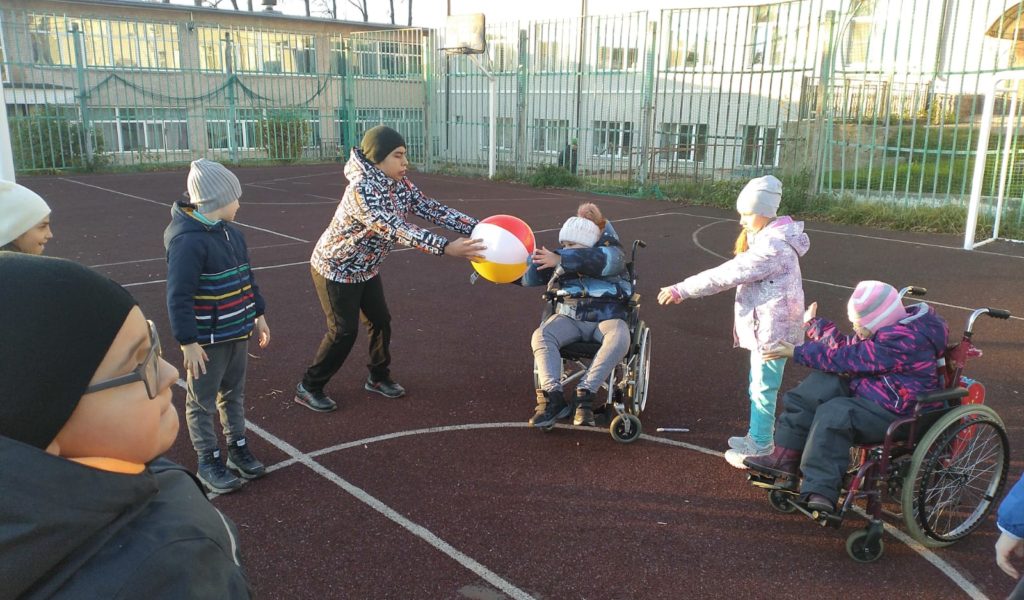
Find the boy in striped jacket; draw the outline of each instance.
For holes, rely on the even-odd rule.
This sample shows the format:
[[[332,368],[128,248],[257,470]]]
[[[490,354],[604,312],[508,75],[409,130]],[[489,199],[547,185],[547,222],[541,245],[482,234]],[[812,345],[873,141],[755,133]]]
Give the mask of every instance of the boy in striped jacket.
[[[265,474],[265,466],[252,455],[245,438],[244,392],[248,341],[255,331],[261,349],[269,345],[270,333],[264,314],[265,304],[251,272],[245,240],[240,230],[232,224],[239,206],[241,188],[237,177],[221,164],[204,159],[192,162],[187,181],[189,201],[176,203],[172,208],[172,221],[163,234],[168,263],[167,304],[173,334],[181,346],[187,378],[186,420],[191,440],[198,456],[198,476],[211,493],[227,493],[239,488],[243,482],[229,468],[245,479],[255,479]],[[228,445],[227,465],[223,462],[212,416],[218,412]]]

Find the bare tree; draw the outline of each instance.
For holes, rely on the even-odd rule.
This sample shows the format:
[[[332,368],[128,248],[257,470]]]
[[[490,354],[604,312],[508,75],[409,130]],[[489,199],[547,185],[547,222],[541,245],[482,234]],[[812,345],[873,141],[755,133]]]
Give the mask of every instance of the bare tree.
[[[347,0],[349,4],[353,6],[359,10],[363,18],[363,22],[368,22],[368,17],[367,0]]]
[[[313,7],[319,15],[325,16],[331,19],[338,19],[337,0],[314,0]]]
[[[309,17],[311,16],[311,4],[310,0],[304,0],[305,10],[306,16]]]
[[[393,26],[395,23],[395,13],[394,0],[389,0],[389,9],[390,21]]]
[[[408,26],[412,27],[413,15],[413,0],[407,0],[408,10]]]

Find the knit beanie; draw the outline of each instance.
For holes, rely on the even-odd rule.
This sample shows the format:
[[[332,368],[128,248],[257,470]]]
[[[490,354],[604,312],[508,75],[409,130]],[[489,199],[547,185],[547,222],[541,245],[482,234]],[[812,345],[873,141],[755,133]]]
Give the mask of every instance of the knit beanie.
[[[238,178],[229,170],[220,163],[204,159],[199,159],[191,163],[191,167],[187,180],[187,187],[190,203],[198,207],[201,213],[208,214],[237,200],[241,197],[242,193]]]
[[[772,218],[776,217],[781,200],[782,182],[770,174],[762,177],[750,180],[742,190],[737,198],[736,210],[741,214],[754,214]]]
[[[584,246],[591,247],[599,240],[601,232],[597,225],[592,221],[588,219],[579,217],[570,217],[563,225],[559,233],[559,243],[570,242],[580,244]]]
[[[390,153],[397,148],[407,146],[403,136],[393,129],[383,125],[379,125],[368,130],[363,136],[360,147],[364,155],[374,164],[378,164],[384,161]]]
[[[46,202],[37,194],[31,190],[12,181],[6,180],[0,180],[0,247],[8,244],[27,232],[44,219],[51,211]]]
[[[902,304],[898,291],[891,285],[878,281],[869,281],[859,282],[848,302],[848,315],[851,322],[855,322],[861,326],[875,332],[884,327],[892,325],[909,316]]]
[[[53,441],[70,417],[136,301],[124,288],[89,268],[69,260],[7,252],[0,252],[0,347],[0,435],[44,449]]]

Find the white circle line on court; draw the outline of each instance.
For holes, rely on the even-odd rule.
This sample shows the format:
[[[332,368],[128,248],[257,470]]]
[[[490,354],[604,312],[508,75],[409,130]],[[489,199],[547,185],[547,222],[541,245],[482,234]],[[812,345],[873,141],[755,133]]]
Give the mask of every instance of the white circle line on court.
[[[365,491],[348,482],[313,459],[320,456],[347,449],[395,439],[427,434],[486,429],[513,429],[532,428],[529,424],[516,422],[482,423],[434,427],[390,433],[348,442],[307,453],[301,451],[247,420],[247,427],[291,458],[268,467],[267,471],[271,472],[297,463],[305,466],[334,483],[350,494],[433,546],[514,598],[533,598],[456,549],[425,528],[410,521]],[[939,557],[930,549],[918,543],[897,528],[886,523],[885,530],[931,564],[974,600],[987,600],[986,595],[953,566]],[[714,457],[724,457],[723,453],[708,448],[671,439],[642,434],[640,439],[694,451]],[[556,428],[599,434],[608,434],[604,428],[582,428],[559,424]],[[504,585],[523,595],[512,594]],[[864,512],[854,507],[863,516]]]

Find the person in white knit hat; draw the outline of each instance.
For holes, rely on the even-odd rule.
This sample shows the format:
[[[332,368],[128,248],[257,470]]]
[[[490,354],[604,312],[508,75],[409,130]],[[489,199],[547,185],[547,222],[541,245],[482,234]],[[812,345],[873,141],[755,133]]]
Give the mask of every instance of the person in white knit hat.
[[[560,298],[555,311],[534,332],[531,342],[538,376],[537,407],[528,422],[535,427],[548,429],[560,419],[568,416],[572,408],[565,398],[560,378],[561,368],[560,348],[577,341],[601,343],[589,368],[576,386],[574,425],[596,426],[593,408],[596,392],[628,351],[630,340],[627,303],[632,294],[632,283],[627,275],[625,254],[616,231],[593,203],[585,203],[578,208],[577,215],[566,220],[559,233],[560,251],[538,248],[521,282],[524,286],[547,285],[548,292]]]
[[[53,237],[50,225],[50,207],[38,194],[23,186],[8,180],[0,180],[0,251],[13,251],[36,255],[43,254],[47,242]]]
[[[735,346],[750,351],[749,387],[750,423],[746,435],[729,438],[725,459],[734,467],[745,468],[744,459],[750,456],[766,455],[772,452],[776,405],[786,361],[785,356],[765,360],[761,350],[786,342],[796,345],[803,340],[804,298],[799,260],[809,249],[809,239],[803,230],[805,225],[788,217],[778,217],[782,191],[782,183],[772,175],[751,179],[739,194],[736,203],[742,229],[735,243],[733,259],[661,289],[658,298],[660,304],[678,304],[684,300],[703,297],[736,288],[733,337]]]

